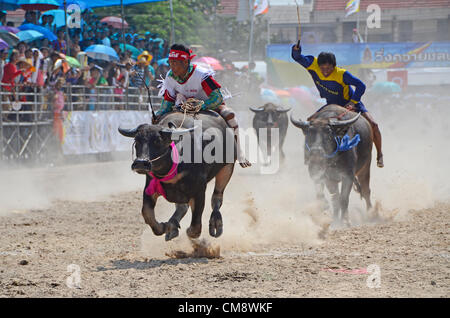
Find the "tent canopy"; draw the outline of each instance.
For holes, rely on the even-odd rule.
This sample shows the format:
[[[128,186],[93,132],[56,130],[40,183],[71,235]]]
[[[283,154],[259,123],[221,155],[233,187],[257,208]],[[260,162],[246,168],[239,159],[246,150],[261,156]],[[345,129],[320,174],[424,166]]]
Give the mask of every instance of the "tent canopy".
[[[116,6],[121,6],[121,0],[91,0],[85,1],[81,0],[83,8],[85,6],[89,8],[105,7]],[[166,1],[168,0],[122,0],[124,6],[137,4],[144,3],[157,2]],[[19,0],[2,0],[1,2],[6,7],[2,10],[11,9],[16,6],[19,7],[20,5],[18,4]],[[51,2],[58,2],[63,9],[64,0],[57,0]],[[67,4],[77,3],[77,0],[66,0]]]

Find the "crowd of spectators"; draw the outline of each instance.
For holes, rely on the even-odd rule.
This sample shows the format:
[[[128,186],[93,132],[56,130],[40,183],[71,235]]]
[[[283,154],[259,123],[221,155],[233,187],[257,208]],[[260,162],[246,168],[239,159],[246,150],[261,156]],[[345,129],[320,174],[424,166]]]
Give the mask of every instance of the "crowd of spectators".
[[[122,37],[121,30],[104,22],[90,10],[85,10],[82,15],[80,28],[74,28],[68,29],[69,35],[65,33],[66,27],[57,28],[53,16],[37,11],[27,11],[22,24],[34,24],[45,28],[55,34],[57,39],[50,42],[47,37],[29,42],[22,41],[13,47],[4,48],[0,53],[0,75],[2,91],[7,92],[2,100],[3,110],[9,110],[19,103],[24,106],[18,106],[26,110],[26,102],[33,98],[28,94],[22,94],[39,91],[43,93],[49,104],[53,106],[54,96],[59,96],[56,92],[63,89],[69,85],[83,86],[85,91],[78,95],[87,96],[83,102],[78,104],[77,110],[95,110],[96,98],[95,94],[100,87],[107,86],[110,94],[114,96],[113,101],[120,102],[126,89],[130,87],[135,87],[140,96],[144,95],[145,83],[155,90],[158,83],[157,79],[166,74],[168,70],[167,62],[157,62],[168,55],[168,43],[149,31],[139,34],[134,26],[129,26]],[[89,58],[84,50],[90,46],[100,44],[111,47],[117,54],[120,60],[110,61]],[[3,11],[0,15],[0,25],[15,26],[10,22],[6,22],[6,15]],[[133,53],[128,47],[123,45],[123,39],[127,45],[134,46]],[[74,102],[81,98],[69,96]]]

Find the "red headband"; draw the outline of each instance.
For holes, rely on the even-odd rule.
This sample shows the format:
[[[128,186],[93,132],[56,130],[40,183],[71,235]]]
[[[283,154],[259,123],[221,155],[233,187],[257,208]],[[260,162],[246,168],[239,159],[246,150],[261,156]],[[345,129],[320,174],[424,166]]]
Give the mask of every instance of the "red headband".
[[[190,49],[190,53],[187,53],[183,51],[179,50],[171,50],[169,53],[169,60],[190,60],[196,56],[197,55],[189,55],[193,53],[192,52]]]

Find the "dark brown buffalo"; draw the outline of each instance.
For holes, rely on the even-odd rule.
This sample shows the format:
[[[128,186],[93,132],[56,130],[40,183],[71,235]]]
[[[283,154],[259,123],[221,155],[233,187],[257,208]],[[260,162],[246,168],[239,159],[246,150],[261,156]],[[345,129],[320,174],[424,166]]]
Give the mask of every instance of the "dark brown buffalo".
[[[258,140],[258,144],[265,158],[266,163],[270,160],[266,157],[271,157],[275,150],[279,151],[282,161],[285,157],[283,150],[283,146],[287,131],[289,121],[287,113],[291,108],[283,108],[271,103],[267,103],[263,106],[258,108],[249,107],[251,111],[255,113],[253,120],[253,127],[255,130]],[[278,136],[279,140],[273,140],[271,129],[278,129]],[[260,129],[267,129],[267,133],[266,138],[261,138],[260,133]]]
[[[332,196],[332,205],[334,216],[334,221],[343,221],[349,226],[348,209],[349,197],[352,185],[366,201],[367,211],[372,207],[370,196],[370,170],[373,135],[371,127],[367,120],[358,114],[351,112],[340,106],[330,105],[325,107],[308,121],[296,120],[291,116],[291,121],[296,127],[301,128],[305,136],[305,162],[308,166],[309,173],[317,186],[317,198],[327,206],[324,194],[325,185]],[[358,133],[361,141],[352,149],[345,151],[336,151],[337,145],[336,137],[342,138],[346,134],[352,139]],[[340,190],[339,183],[343,183]]]
[[[209,234],[214,237],[219,237],[223,230],[222,217],[219,209],[222,205],[224,191],[233,173],[236,156],[236,145],[233,133],[229,129],[223,118],[214,113],[209,114],[203,113],[196,114],[196,119],[202,121],[202,131],[208,130],[211,137],[231,140],[231,149],[223,143],[223,159],[207,163],[202,156],[200,162],[195,164],[194,149],[202,151],[211,141],[203,139],[198,144],[192,136],[194,120],[190,115],[183,119],[183,113],[173,112],[162,118],[157,125],[143,124],[134,129],[128,130],[119,128],[119,132],[124,136],[134,138],[137,157],[132,164],[132,170],[146,175],[146,182],[144,190],[142,213],[145,221],[151,228],[156,236],[165,234],[165,239],[170,240],[178,235],[179,223],[186,213],[190,205],[192,212],[192,218],[190,226],[187,230],[189,238],[196,238],[200,236],[202,227],[201,221],[205,203],[205,193],[208,182],[215,178],[215,186],[211,201],[212,211],[209,223]],[[180,162],[177,168],[177,175],[174,179],[161,183],[166,195],[166,199],[176,205],[176,210],[168,222],[161,223],[157,221],[154,210],[159,194],[147,195],[145,189],[153,178],[149,175],[150,171],[156,176],[166,176],[173,164],[170,145],[173,139],[178,139],[178,135],[183,135],[183,141],[177,144],[177,148],[185,159],[191,158]],[[187,139],[190,144],[190,155],[180,144],[184,144]],[[173,129],[174,126],[179,127],[183,121],[183,130]],[[228,152],[234,152],[231,156]],[[210,128],[215,128],[212,132]]]

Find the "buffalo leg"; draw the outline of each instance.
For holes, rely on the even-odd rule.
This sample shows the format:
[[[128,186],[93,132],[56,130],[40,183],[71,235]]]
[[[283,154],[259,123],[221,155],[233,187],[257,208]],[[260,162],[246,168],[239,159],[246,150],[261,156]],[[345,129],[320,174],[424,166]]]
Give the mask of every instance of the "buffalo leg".
[[[194,198],[190,200],[190,204],[192,212],[192,218],[190,227],[187,230],[187,235],[191,238],[198,238],[201,234],[202,226],[201,221],[205,203],[205,193],[206,187],[200,190],[199,189],[199,194]]]
[[[343,178],[342,182],[340,199],[341,217],[345,224],[349,226],[350,224],[348,212],[349,198],[350,193],[353,185],[353,182],[354,176],[347,176]]]
[[[317,182],[319,183],[315,183],[316,192],[316,196],[317,200],[321,203],[321,206],[322,210],[327,210],[329,207],[329,205],[326,199],[324,192],[324,183],[322,182]]]
[[[339,220],[340,204],[339,187],[337,182],[331,180],[327,180],[326,183],[327,188],[331,195],[332,204],[333,212],[333,220],[335,221]]]
[[[166,225],[165,234],[166,232],[165,240],[168,241],[178,236],[179,232],[178,229],[180,228],[180,224],[179,223],[186,213],[190,205],[186,204],[176,204],[176,210],[172,217],[171,217]]]
[[[371,192],[370,187],[370,165],[367,165],[360,173],[357,178],[361,186],[361,195],[364,199],[366,203],[367,211],[369,211],[372,207],[370,196]]]
[[[155,208],[156,203],[156,198],[149,196],[148,195],[144,193],[143,205],[142,210],[142,215],[144,219],[146,224],[148,224],[151,228],[154,234],[159,236],[165,233],[166,223],[160,223],[156,221],[154,208]]]
[[[234,168],[234,164],[228,164],[221,169],[215,178],[215,186],[211,201],[212,211],[209,223],[209,231],[210,235],[217,238],[223,233],[223,226],[222,217],[220,211],[223,201],[223,194],[226,187],[233,173]]]

